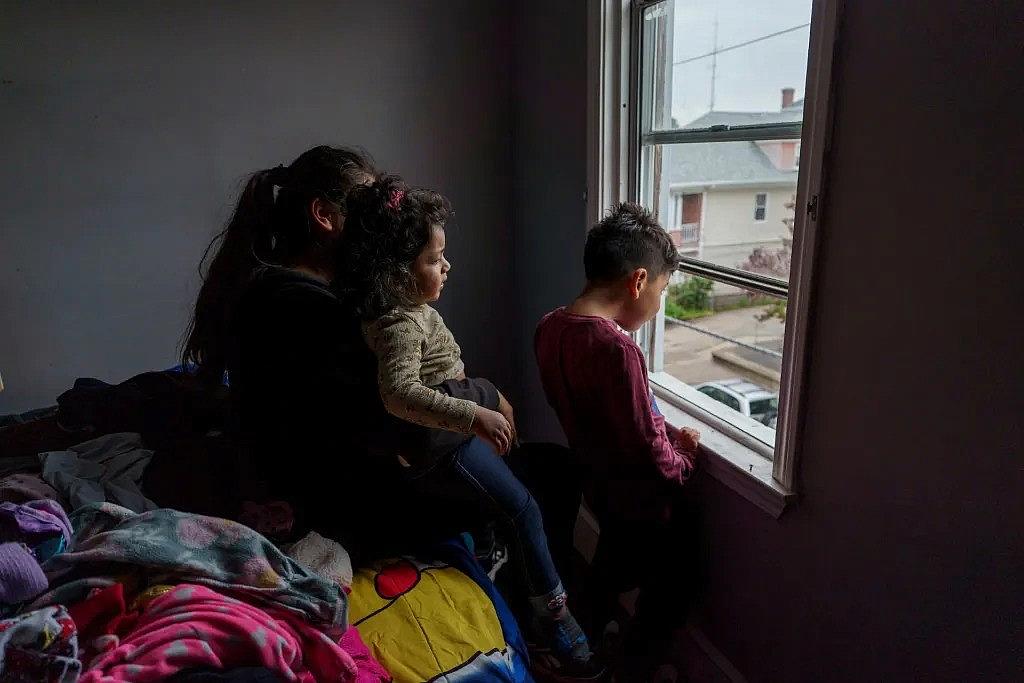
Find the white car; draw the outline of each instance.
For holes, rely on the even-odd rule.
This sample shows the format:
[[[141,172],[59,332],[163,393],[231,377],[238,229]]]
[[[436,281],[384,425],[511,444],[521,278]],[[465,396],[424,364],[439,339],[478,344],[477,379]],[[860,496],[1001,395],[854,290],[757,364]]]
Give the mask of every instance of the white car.
[[[703,383],[695,386],[697,390],[734,410],[774,429],[777,423],[778,407],[778,394],[771,392],[747,380],[736,378]]]

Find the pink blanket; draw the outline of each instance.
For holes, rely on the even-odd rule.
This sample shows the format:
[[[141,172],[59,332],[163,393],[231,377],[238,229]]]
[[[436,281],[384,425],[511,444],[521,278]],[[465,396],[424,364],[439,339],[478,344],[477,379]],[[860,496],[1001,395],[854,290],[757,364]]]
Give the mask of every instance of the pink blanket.
[[[278,672],[284,680],[312,683],[332,681],[379,681],[383,678],[367,670],[362,677],[353,658],[327,635],[291,613],[257,608],[199,585],[182,584],[150,603],[132,630],[108,651],[97,655],[80,678],[81,683],[103,683],[121,681],[144,683],[163,680],[183,669],[202,667],[225,669],[244,666],[263,666]],[[354,645],[350,634],[348,646]]]

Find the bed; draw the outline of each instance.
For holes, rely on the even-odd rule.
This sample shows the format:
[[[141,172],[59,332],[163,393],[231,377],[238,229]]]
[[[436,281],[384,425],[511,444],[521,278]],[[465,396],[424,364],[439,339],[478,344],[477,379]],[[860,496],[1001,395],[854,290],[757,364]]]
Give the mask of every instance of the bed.
[[[531,681],[526,644],[508,607],[461,538],[438,546],[434,552],[376,562],[371,566],[357,567],[345,598],[347,613],[344,625],[354,625],[373,658],[387,670],[393,680],[402,682],[439,681]],[[134,409],[119,405],[91,416],[75,415],[67,420],[56,407],[0,418],[0,500],[21,504],[30,499],[49,498],[62,503],[74,519],[73,506],[66,491],[54,486],[41,476],[41,467],[33,458],[40,452],[75,448],[81,441],[98,438],[123,416],[131,423]],[[154,460],[149,478],[144,471],[138,474],[139,493],[147,500],[160,501],[165,491],[184,486],[196,501],[209,499],[231,474],[230,469],[209,470],[211,482],[195,487],[173,480],[174,470],[161,470]],[[151,396],[145,397],[147,415],[135,418],[153,423],[152,411],[165,411],[174,420],[193,408],[188,398],[160,396],[158,401]],[[166,429],[161,437],[161,446],[190,443],[189,438],[167,438]],[[176,498],[177,509],[188,511],[188,498]],[[4,660],[0,657],[0,680],[14,680],[3,670]],[[16,617],[17,609],[7,605],[5,617]],[[148,386],[167,386],[160,377]],[[163,509],[154,502],[156,516]],[[158,473],[160,481],[156,486],[153,471]],[[195,512],[210,514],[209,507]]]

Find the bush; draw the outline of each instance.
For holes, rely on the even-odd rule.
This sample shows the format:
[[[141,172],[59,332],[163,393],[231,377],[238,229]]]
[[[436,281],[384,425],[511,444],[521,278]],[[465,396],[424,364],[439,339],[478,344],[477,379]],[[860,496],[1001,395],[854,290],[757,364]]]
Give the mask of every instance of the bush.
[[[714,284],[710,279],[699,277],[691,277],[684,282],[670,287],[668,299],[676,303],[680,308],[703,311],[711,309],[711,298],[710,294]]]
[[[667,299],[665,315],[669,318],[686,321],[706,317],[714,312],[710,309],[691,309],[683,308],[673,301]]]
[[[670,286],[666,300],[666,316],[680,320],[689,320],[706,316],[712,313],[710,292],[713,286],[712,281],[706,278],[692,277],[682,283]]]
[[[773,299],[768,305],[766,309],[754,317],[760,322],[765,322],[773,318],[778,318],[781,322],[786,323],[787,309],[788,300]]]

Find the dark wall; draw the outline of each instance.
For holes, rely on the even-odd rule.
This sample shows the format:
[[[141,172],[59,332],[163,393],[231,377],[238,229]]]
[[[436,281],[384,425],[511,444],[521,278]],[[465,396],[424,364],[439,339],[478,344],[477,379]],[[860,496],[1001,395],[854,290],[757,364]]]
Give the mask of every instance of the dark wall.
[[[699,481],[710,581],[701,623],[709,636],[751,680],[1008,680],[1019,676],[1024,630],[1020,585],[1024,584],[1024,487],[1020,409],[1022,313],[1018,259],[1024,244],[1020,161],[1008,150],[1021,139],[1007,93],[1019,85],[1021,9],[1018,3],[892,3],[874,0],[847,2],[836,66],[836,119],[810,343],[811,357],[799,503],[776,523],[713,481]]]
[[[0,125],[4,163],[0,167],[0,371],[7,389],[0,396],[0,414],[48,404],[79,375],[115,380],[172,365],[198,282],[195,268],[208,241],[227,218],[243,178],[251,171],[288,162],[309,146],[324,143],[363,145],[383,167],[449,194],[457,210],[457,228],[449,234],[454,280],[440,306],[463,346],[471,370],[509,385],[515,365],[507,349],[515,327],[508,313],[512,280],[509,187],[511,180],[511,10],[506,3],[401,1],[288,3],[259,0],[243,3],[3,2],[0,7]]]
[[[518,37],[515,48],[515,125],[513,205],[515,306],[517,323],[515,353],[518,380],[516,386],[517,423],[530,439],[564,440],[556,419],[545,402],[532,347],[534,329],[544,314],[571,301],[581,289],[584,280],[582,250],[586,232],[586,163],[587,69],[586,2],[523,2],[518,4]]]

